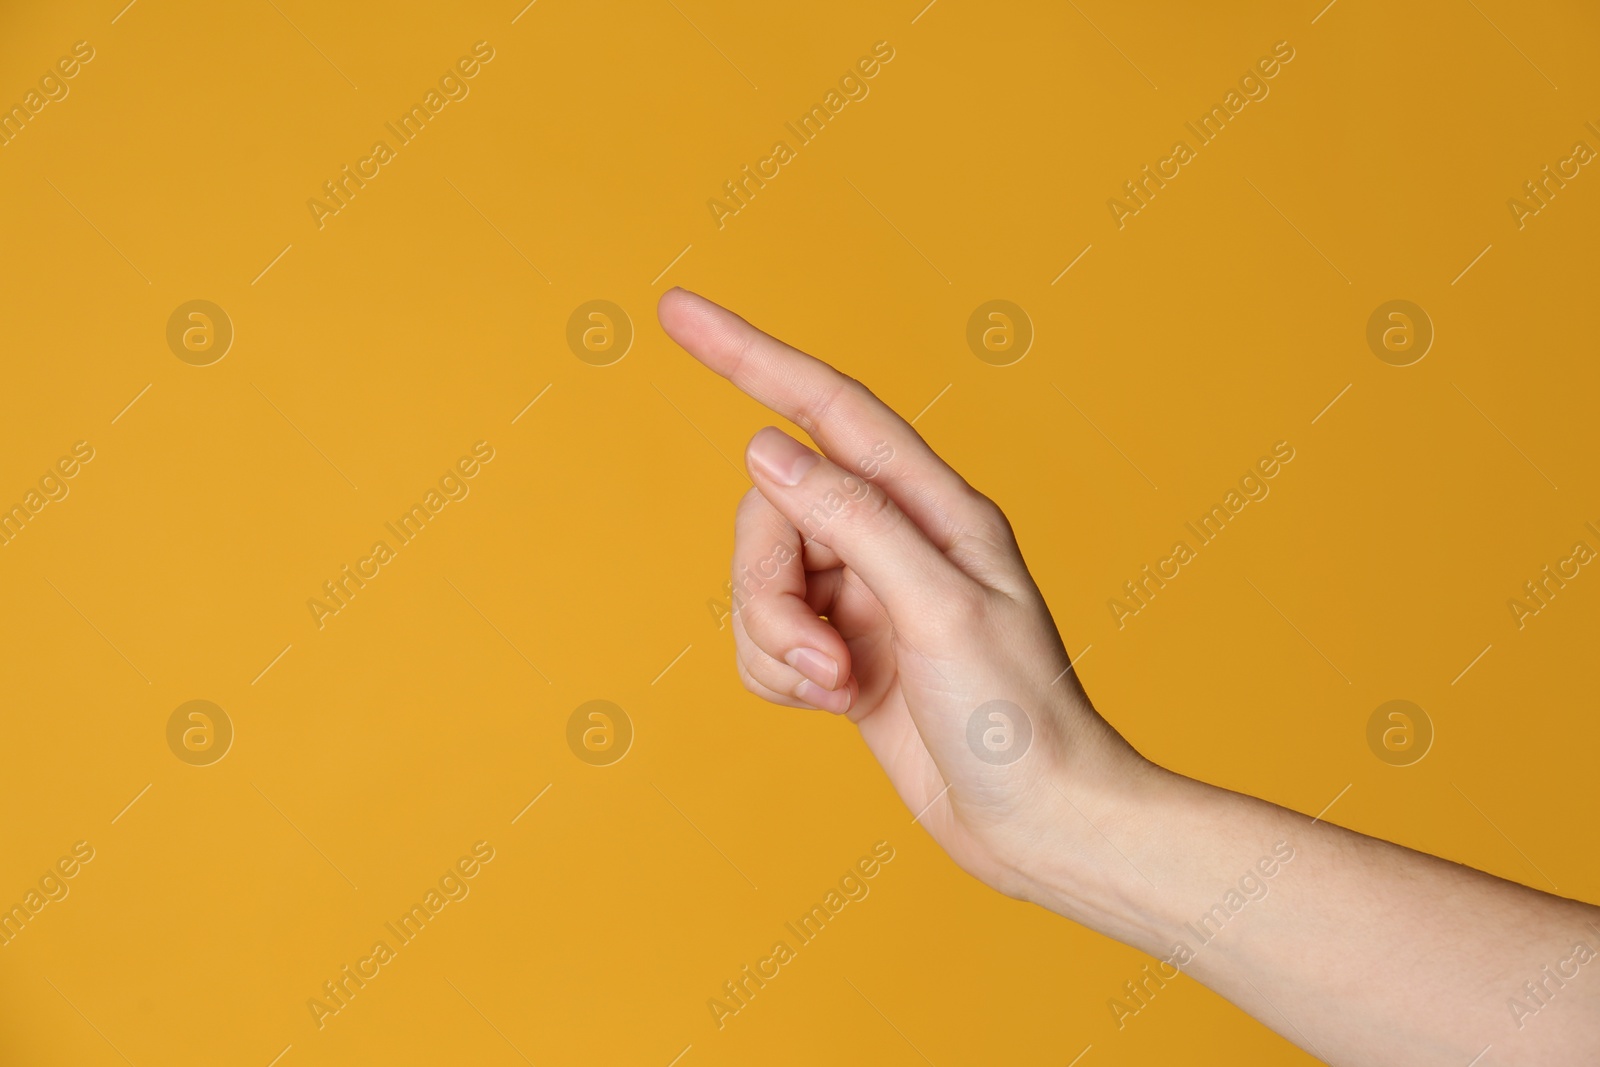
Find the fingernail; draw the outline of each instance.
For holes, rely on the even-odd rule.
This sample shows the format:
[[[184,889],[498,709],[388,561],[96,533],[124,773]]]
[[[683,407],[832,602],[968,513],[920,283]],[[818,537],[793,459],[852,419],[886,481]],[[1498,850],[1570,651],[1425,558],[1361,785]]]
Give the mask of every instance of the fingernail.
[[[834,690],[837,686],[839,678],[839,667],[835,660],[819,651],[809,648],[795,648],[785,655],[786,663],[826,690]]]
[[[796,697],[820,709],[836,714],[843,714],[848,711],[852,698],[848,689],[830,691],[822,688],[809,680],[802,679],[798,684],[795,690]]]
[[[794,486],[821,459],[816,453],[774,427],[765,427],[752,438],[747,450],[748,459],[769,478],[783,486]]]

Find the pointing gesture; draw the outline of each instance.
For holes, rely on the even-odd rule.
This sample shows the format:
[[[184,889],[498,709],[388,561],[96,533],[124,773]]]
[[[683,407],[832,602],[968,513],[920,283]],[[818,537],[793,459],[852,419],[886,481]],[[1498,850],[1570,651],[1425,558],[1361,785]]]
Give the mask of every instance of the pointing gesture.
[[[1333,1064],[1519,1064],[1600,1063],[1600,969],[1600,908],[1544,893],[1165,771],[1137,754],[1091,707],[1003,514],[938,457],[912,428],[861,384],[697,295],[675,288],[662,296],[658,315],[667,333],[699,361],[810,435],[820,452],[770,426],[753,435],[745,459],[753,485],[738,507],[732,569],[737,666],[746,688],[776,704],[838,713],[852,720],[917,822],[968,872],[1003,892],[1036,903],[1156,956],[1158,965],[1108,999],[1118,1030],[1147,1004],[1144,996],[1184,973],[1205,983],[1302,1048]]]
[[[812,436],[821,454],[772,426],[756,433],[745,460],[754,487],[739,504],[733,557],[734,629],[740,675],[749,690],[775,703],[849,714],[907,806],[959,863],[984,880],[1008,885],[1010,837],[1052,792],[1042,771],[1070,749],[1091,747],[1132,763],[1143,762],[1092,711],[1069,673],[1068,658],[1001,511],[939,458],[912,427],[855,380],[763,333],[731,312],[676,288],[661,298],[660,321],[671,336],[705,365]]]

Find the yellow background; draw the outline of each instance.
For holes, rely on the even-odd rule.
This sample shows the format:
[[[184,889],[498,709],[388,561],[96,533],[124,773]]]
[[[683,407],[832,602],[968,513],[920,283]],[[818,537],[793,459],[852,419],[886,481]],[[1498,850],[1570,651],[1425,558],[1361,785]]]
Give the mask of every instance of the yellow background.
[[[1600,864],[1591,845],[1597,577],[1586,569],[1520,632],[1505,602],[1600,522],[1592,306],[1600,179],[1587,168],[1519,231],[1505,202],[1600,123],[1595,13],[1579,3],[1247,4],[1204,14],[1189,5],[727,2],[370,4],[107,2],[3,6],[0,102],[17,102],[80,39],[97,55],[0,155],[1,503],[17,502],[80,439],[97,455],[0,555],[4,756],[0,903],[16,902],[79,839],[97,855],[0,955],[0,1061],[9,1064],[483,1064],[1014,1063],[1097,1065],[1310,1060],[1187,978],[1118,1031],[1106,1004],[1145,958],[1043,911],[998,897],[958,872],[909,819],[846,722],[762,704],[740,690],[718,619],[744,442],[768,418],[662,336],[653,303],[670,284],[693,287],[872,385],[919,430],[1009,513],[1097,705],[1144,753],[1174,769],[1315,814],[1347,787],[1327,818],[1569,896],[1600,898]],[[1280,439],[1298,454],[1216,543],[1120,632],[1105,604]],[[898,854],[824,933],[719,1032],[705,1004],[879,839]],[[497,850],[470,888],[319,1032],[306,1004],[479,839]],[[319,632],[305,604],[480,439],[497,455],[428,529]],[[896,55],[826,130],[720,230],[705,203],[882,39]],[[305,204],[481,39],[496,58],[322,230]],[[1105,204],[1282,39],[1296,58],[1121,231]],[[1397,369],[1367,349],[1367,316],[1394,297],[1426,308],[1438,335],[1426,359]],[[1366,748],[1367,716],[1390,698],[1419,703],[1438,733],[1421,763],[1393,768]],[[1024,307],[1037,337],[1021,363],[993,368],[966,348],[968,314],[996,297]],[[566,747],[566,718],[587,699],[616,701],[637,733],[620,763],[588,767]],[[190,367],[166,347],[168,315],[196,297],[225,308],[237,337],[220,363]],[[189,767],[166,747],[167,717],[192,698],[225,708],[237,735],[220,763]],[[620,363],[591,367],[566,346],[567,316],[594,298],[622,305],[637,335]]]

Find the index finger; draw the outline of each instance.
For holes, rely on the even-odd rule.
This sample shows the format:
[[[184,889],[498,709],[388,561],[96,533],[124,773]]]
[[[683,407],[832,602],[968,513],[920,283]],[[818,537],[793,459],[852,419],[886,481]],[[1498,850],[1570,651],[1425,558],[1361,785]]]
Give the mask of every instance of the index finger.
[[[666,332],[693,356],[753,398],[803,429],[836,464],[878,482],[940,549],[949,549],[959,537],[984,523],[984,499],[928,446],[915,429],[858,381],[767,334],[734,313],[694,293],[675,287],[661,296],[657,313]]]

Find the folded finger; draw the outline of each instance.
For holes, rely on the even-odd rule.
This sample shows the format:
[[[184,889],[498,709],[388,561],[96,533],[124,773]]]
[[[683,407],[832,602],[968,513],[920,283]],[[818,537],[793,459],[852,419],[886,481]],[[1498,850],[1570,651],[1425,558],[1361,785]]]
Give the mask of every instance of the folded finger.
[[[747,689],[766,700],[786,706],[813,708],[843,715],[851,708],[859,688],[854,678],[850,678],[836,690],[825,689],[790,667],[757,648],[744,631],[741,622],[735,618],[738,672]]]
[[[950,602],[971,583],[879,486],[856,477],[776,428],[768,427],[758,432],[747,447],[746,466],[761,495],[799,533],[833,550],[856,573],[897,625],[912,624],[924,617],[930,605]]]
[[[799,531],[758,490],[752,489],[742,498],[736,514],[732,576],[734,593],[733,608],[751,642],[769,657],[782,662],[825,690],[837,690],[850,676],[850,654],[841,636],[808,604],[808,583]]]

